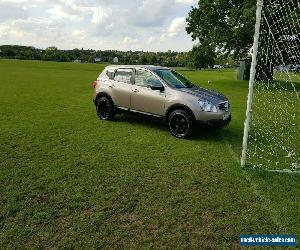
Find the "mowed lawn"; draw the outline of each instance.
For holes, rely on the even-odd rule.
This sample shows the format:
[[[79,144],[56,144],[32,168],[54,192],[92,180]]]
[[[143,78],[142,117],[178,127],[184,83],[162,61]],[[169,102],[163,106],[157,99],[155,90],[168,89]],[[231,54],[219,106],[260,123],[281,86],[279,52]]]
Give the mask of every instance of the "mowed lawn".
[[[233,120],[229,127],[220,131],[199,128],[191,140],[176,140],[162,124],[146,121],[131,115],[119,115],[114,122],[101,121],[97,118],[92,100],[92,82],[105,66],[94,64],[82,64],[8,60],[0,60],[0,248],[98,248],[117,249],[121,248],[230,249],[239,248],[239,234],[267,234],[285,233],[300,236],[300,176],[296,175],[263,172],[241,169],[239,165],[248,83],[236,80],[236,73],[232,71],[181,71],[199,85],[220,91],[228,96],[232,104]]]

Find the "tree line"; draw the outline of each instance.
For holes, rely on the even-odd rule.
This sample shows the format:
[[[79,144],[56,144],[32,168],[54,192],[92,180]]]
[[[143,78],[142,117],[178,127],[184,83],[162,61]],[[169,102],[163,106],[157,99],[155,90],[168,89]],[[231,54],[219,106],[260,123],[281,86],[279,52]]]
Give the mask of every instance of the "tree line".
[[[118,58],[118,64],[145,64],[160,65],[170,67],[187,67],[196,69],[207,68],[211,68],[215,64],[227,66],[236,65],[236,61],[229,57],[224,57],[223,55],[211,52],[208,56],[205,51],[203,51],[201,47],[195,46],[190,52],[176,52],[170,50],[166,52],[155,52],[133,51],[102,50],[84,49],[80,49],[76,48],[71,50],[61,50],[55,47],[49,47],[45,49],[40,49],[30,46],[8,45],[2,45],[0,48],[0,58],[31,60],[53,61],[62,62],[74,62],[92,63],[97,62],[110,63],[114,63],[114,58]]]
[[[165,52],[155,52],[133,51],[127,51],[105,50],[105,51],[89,49],[83,49],[61,50],[55,47],[49,47],[45,49],[40,49],[30,46],[6,45],[2,45],[0,48],[0,57],[3,58],[15,59],[30,60],[57,61],[58,62],[74,62],[72,61],[87,63],[101,62],[108,63],[113,63],[114,58],[118,58],[118,63],[127,64],[158,64],[175,67],[180,66],[189,66],[189,62],[188,53],[184,52],[175,52],[171,51]]]

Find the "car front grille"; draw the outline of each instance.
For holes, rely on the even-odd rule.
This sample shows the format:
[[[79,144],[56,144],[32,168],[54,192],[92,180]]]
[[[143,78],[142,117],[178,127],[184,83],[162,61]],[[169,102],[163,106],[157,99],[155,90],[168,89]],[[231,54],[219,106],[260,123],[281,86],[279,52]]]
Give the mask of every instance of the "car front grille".
[[[230,105],[228,101],[224,102],[222,102],[218,104],[219,109],[225,111],[229,111]]]

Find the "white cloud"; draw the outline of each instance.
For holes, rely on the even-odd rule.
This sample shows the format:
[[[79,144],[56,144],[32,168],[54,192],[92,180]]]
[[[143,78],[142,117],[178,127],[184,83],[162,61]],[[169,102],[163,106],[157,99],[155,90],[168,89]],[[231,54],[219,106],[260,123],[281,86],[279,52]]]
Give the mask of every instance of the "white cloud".
[[[121,48],[129,50],[139,50],[140,48],[141,41],[138,40],[138,38],[135,38],[127,36],[125,37],[123,38],[125,39],[123,39]]]
[[[144,0],[141,6],[136,9],[136,11],[129,10],[129,21],[135,25],[138,26],[150,27],[162,25],[169,17],[174,9],[174,4],[172,0]]]
[[[197,2],[195,1],[197,0],[176,0],[177,3],[179,3],[191,5]]]
[[[63,6],[56,4],[51,8],[47,10],[46,9],[46,13],[49,13],[53,19],[69,19],[73,21],[78,21],[82,20],[82,17],[79,16],[74,14],[70,14],[64,11]]]
[[[131,37],[126,36],[125,38],[124,36],[123,43],[125,45],[126,45],[137,42],[137,39],[135,39]]]
[[[102,49],[141,50],[155,51],[166,50],[186,50],[192,48],[192,43],[184,28],[185,24],[185,19],[190,7],[187,5],[195,1],[187,0],[124,0],[124,1],[112,0],[0,0],[0,44],[12,44],[31,45],[44,48],[50,46],[55,46],[64,49],[71,49],[75,47],[84,48]]]
[[[173,37],[177,35],[182,31],[184,31],[184,28],[186,24],[185,17],[178,17],[174,19],[173,19],[169,27],[168,32],[170,37]]]
[[[73,32],[72,30],[72,35],[77,37],[81,37],[81,38],[86,36],[86,32],[83,30],[74,30]]]
[[[63,23],[48,19],[44,18],[28,18],[26,19],[21,19],[13,20],[9,21],[4,24],[0,24],[0,29],[4,30],[5,36],[2,36],[2,41],[7,44],[20,44],[20,40],[25,45],[31,45],[39,47],[43,44],[48,43],[53,43],[53,41],[60,42],[64,36],[62,31],[64,26]]]
[[[19,3],[17,4],[22,3],[29,3],[27,2],[36,3],[42,3],[46,1],[44,0],[31,0],[33,1],[27,0],[1,0],[2,3]]]
[[[19,6],[15,3],[10,3],[0,2],[0,22],[3,22],[7,20],[12,19],[27,18],[29,14],[28,15],[28,11],[24,8]]]
[[[113,13],[111,8],[95,7],[91,9],[93,13],[92,19],[92,23],[97,24],[104,22],[104,20],[110,17]]]

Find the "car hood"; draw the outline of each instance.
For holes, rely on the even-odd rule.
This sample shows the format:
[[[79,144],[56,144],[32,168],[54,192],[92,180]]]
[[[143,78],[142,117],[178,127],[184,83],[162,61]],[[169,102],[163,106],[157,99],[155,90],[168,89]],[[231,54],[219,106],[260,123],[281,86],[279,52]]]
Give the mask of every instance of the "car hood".
[[[207,89],[201,87],[195,86],[196,87],[188,88],[184,88],[178,89],[182,92],[184,92],[190,94],[194,96],[199,97],[199,99],[207,100],[216,104],[220,102],[227,101],[228,99],[222,94],[218,92]]]

